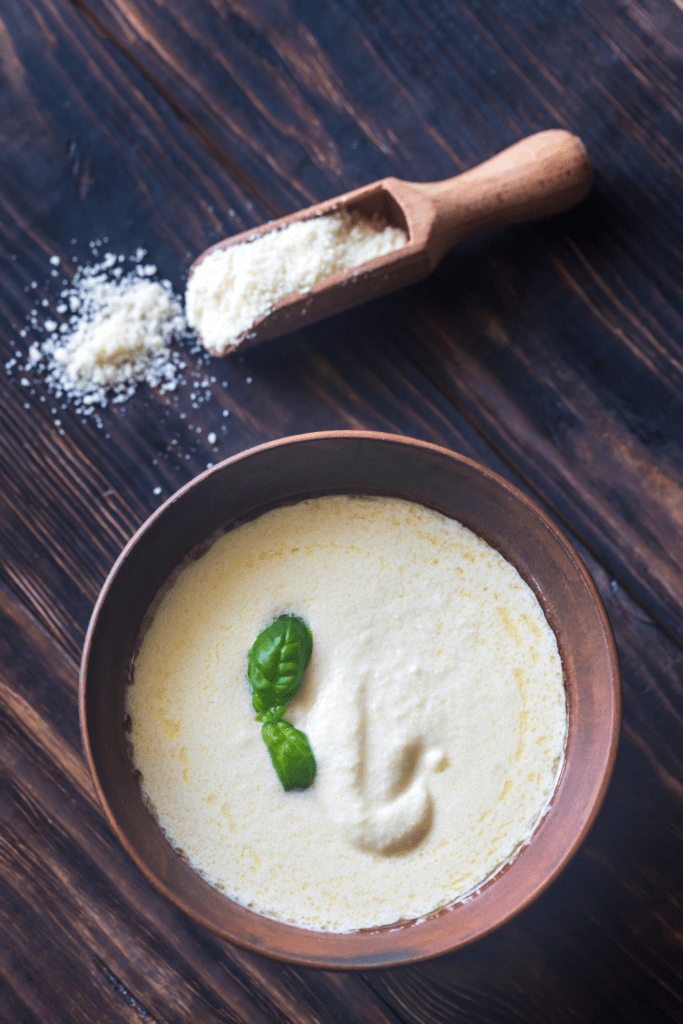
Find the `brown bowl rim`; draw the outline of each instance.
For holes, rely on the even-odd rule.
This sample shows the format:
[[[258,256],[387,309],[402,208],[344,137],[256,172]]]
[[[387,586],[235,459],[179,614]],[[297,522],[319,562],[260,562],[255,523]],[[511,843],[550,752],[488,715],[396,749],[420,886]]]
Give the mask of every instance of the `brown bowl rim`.
[[[291,435],[263,443],[237,453],[197,475],[168,498],[139,527],[118,556],[101,589],[90,620],[84,644],[79,679],[79,713],[83,746],[95,790],[108,822],[118,840],[149,883],[198,924],[231,943],[287,964],[333,970],[388,968],[416,963],[452,952],[494,931],[525,909],[549,887],[583,843],[601,807],[613,771],[619,740],[621,712],[620,674],[616,647],[609,619],[601,597],[578,552],[545,511],[517,487],[486,466],[440,445],[407,436],[374,431],[334,430]],[[567,770],[566,758],[551,802],[527,844],[505,865],[471,895],[420,920],[349,933],[315,932],[258,915],[220,894],[232,907],[303,940],[289,944],[289,949],[268,948],[209,922],[153,872],[129,841],[110,806],[96,766],[87,725],[89,659],[102,607],[118,572],[145,533],[185,495],[208,477],[263,451],[298,443],[338,439],[368,439],[431,451],[468,466],[508,493],[536,516],[573,563],[594,604],[610,668],[609,709],[604,715],[601,764],[593,765],[594,795],[592,806],[550,872],[525,887],[525,897],[496,918],[434,948],[412,950],[406,955],[400,950],[384,949],[372,952],[373,939],[412,929],[424,929],[432,920],[457,913],[492,887],[520,859],[520,855],[537,844]],[[306,940],[315,937],[332,950],[322,955],[304,951]],[[333,950],[359,939],[368,948],[345,956]],[[505,557],[514,564],[514,559],[505,552]]]

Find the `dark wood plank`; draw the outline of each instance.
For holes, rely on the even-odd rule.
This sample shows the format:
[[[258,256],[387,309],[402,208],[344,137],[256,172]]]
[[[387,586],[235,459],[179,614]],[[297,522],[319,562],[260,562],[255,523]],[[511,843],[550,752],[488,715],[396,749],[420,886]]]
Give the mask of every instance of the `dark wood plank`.
[[[160,501],[210,462],[274,436],[327,427],[364,426],[417,434],[477,454],[477,434],[466,424],[452,428],[447,404],[402,360],[403,372],[394,371],[395,353],[381,353],[361,312],[319,334],[303,334],[299,346],[289,341],[249,360],[189,360],[188,385],[166,398],[141,390],[132,401],[100,412],[101,430],[79,420],[72,407],[51,397],[39,381],[16,371],[6,379],[6,400],[1,409],[0,450],[9,475],[0,496],[5,577],[73,656],[78,654],[92,604],[109,567],[129,536]],[[182,261],[207,238],[206,197],[215,202],[223,167],[215,168],[214,192],[202,191],[211,154],[162,97],[68,5],[15,6],[5,29],[13,57],[4,102],[8,146],[4,154],[7,186],[0,194],[4,206],[4,288],[0,301],[5,360],[28,344],[17,334],[28,311],[54,299],[60,283],[49,276],[48,254],[58,253],[68,280],[72,252],[79,261],[89,256],[88,237],[108,237],[115,252],[125,238],[125,253],[144,243],[162,271],[178,281]],[[319,358],[315,339],[331,337],[330,350],[344,349],[349,330],[357,337],[354,350],[341,367],[330,366],[326,351]],[[231,224],[228,208],[239,207],[239,187],[221,185],[222,212]],[[211,377],[201,394],[211,396],[198,407],[191,384]],[[369,346],[377,350],[372,373],[363,352]],[[84,151],[78,133],[88,130],[91,155]],[[72,231],[81,240],[73,247],[65,243]],[[32,57],[38,45],[46,56],[38,63]],[[17,111],[23,111],[25,127],[19,132]],[[218,443],[209,447],[206,437],[215,431]],[[56,111],[53,96],[64,97]],[[169,215],[174,223],[169,242]]]
[[[683,544],[682,519],[683,481],[681,396],[677,368],[682,356],[683,311],[651,287],[645,308],[642,294],[637,300],[620,274],[631,255],[600,238],[594,227],[602,221],[600,185],[587,210],[567,215],[542,231],[518,229],[448,257],[428,282],[404,296],[404,319],[399,343],[415,364],[523,476],[672,635],[681,641]],[[573,303],[560,298],[567,281],[576,289]],[[558,321],[558,301],[565,315]],[[582,279],[588,267],[593,280]]]

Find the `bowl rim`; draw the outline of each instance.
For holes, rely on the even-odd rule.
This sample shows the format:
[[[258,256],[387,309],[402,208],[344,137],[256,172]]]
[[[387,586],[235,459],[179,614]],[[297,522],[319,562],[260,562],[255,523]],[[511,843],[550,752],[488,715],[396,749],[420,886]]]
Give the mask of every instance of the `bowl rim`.
[[[284,963],[330,970],[388,968],[421,962],[459,949],[497,929],[526,908],[552,884],[584,841],[603,803],[615,764],[620,732],[621,710],[620,673],[615,641],[605,607],[595,584],[577,551],[544,509],[517,487],[483,464],[442,446],[404,435],[373,431],[333,430],[292,435],[259,444],[234,454],[197,475],[172,494],[144,521],[125,545],[104,581],[93,610],[84,643],[79,676],[79,712],[82,742],[92,781],[105,816],[116,837],[146,879],[174,905],[203,927],[226,941]],[[438,949],[412,952],[407,956],[366,953],[352,957],[330,954],[319,956],[297,951],[263,948],[233,932],[222,930],[193,909],[150,868],[131,843],[113,811],[98,772],[87,723],[87,711],[91,687],[88,676],[89,661],[102,610],[111,587],[121,568],[139,542],[174,505],[209,477],[262,452],[298,443],[333,440],[365,439],[430,451],[468,467],[505,491],[538,519],[573,564],[590,596],[602,631],[612,687],[606,689],[611,700],[609,720],[600,764],[593,773],[595,783],[593,803],[580,828],[573,836],[551,871],[525,888],[524,898],[498,918]],[[520,852],[533,846],[560,788],[567,764],[565,759],[550,803],[535,826],[530,840],[472,894],[419,920],[350,933],[314,932],[260,915],[241,906],[221,894],[231,905],[287,931],[304,936],[324,936],[334,942],[353,936],[372,936],[424,926],[428,922],[463,907],[489,889],[517,860]]]

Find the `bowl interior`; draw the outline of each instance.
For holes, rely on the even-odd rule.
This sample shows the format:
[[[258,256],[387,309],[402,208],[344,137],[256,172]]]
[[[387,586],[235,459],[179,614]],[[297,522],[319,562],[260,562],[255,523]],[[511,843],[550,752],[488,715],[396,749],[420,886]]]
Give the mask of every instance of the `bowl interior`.
[[[100,595],[87,635],[81,671],[81,720],[86,752],[101,801],[116,834],[143,872],[166,896],[197,921],[230,941],[289,962],[332,968],[387,966],[419,960],[455,949],[493,929],[529,903],[556,876],[585,836],[604,794],[615,756],[620,711],[618,669],[612,634],[600,598],[578,555],[542,511],[502,478],[467,459],[425,443],[389,435],[343,432],[284,439],[243,453],[203,474],[166,502],[135,535],[115,565]],[[141,626],[153,599],[181,560],[215,531],[274,506],[323,493],[357,493],[389,495],[415,501],[455,518],[478,534],[510,560],[536,594],[557,637],[565,675],[569,721],[565,764],[550,808],[528,845],[474,896],[418,922],[348,934],[312,932],[263,917],[232,902],[198,876],[172,848],[144,804],[128,755],[124,719],[124,695]]]

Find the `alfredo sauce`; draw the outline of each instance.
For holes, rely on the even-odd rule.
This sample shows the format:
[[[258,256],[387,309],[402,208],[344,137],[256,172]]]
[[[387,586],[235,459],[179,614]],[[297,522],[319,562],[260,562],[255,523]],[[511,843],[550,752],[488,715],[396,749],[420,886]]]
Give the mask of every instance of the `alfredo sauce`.
[[[134,759],[148,804],[171,842],[206,879],[236,901],[260,913],[311,929],[347,931],[422,917],[475,889],[527,841],[552,794],[562,762],[567,723],[562,671],[556,640],[532,591],[508,562],[464,526],[421,506],[397,499],[332,496],[277,509],[220,537],[203,557],[184,568],[162,601],[141,644],[128,697]],[[313,632],[313,653],[301,689],[283,717],[307,734],[318,766],[312,787],[285,793],[273,768],[252,707],[246,671],[248,651],[262,628],[284,613],[300,616]]]

